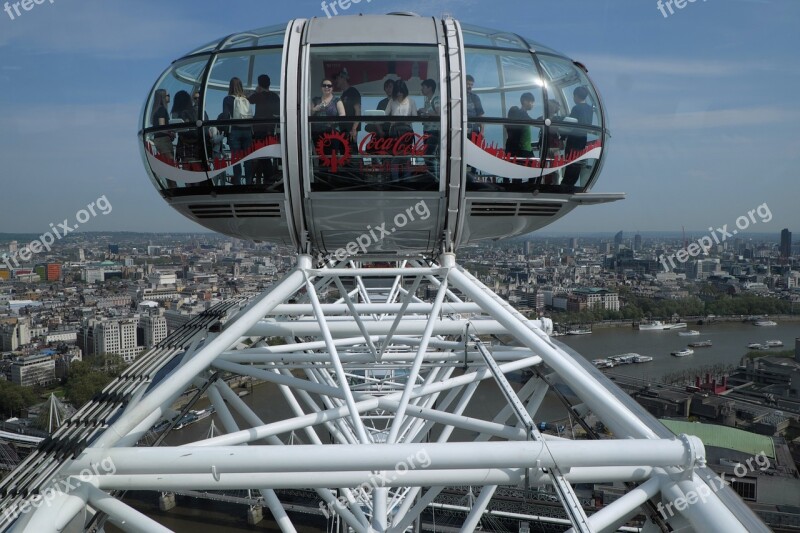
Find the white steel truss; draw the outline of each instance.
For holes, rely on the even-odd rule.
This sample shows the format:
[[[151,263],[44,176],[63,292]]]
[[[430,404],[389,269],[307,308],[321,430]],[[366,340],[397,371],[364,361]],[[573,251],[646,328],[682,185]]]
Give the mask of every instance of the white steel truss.
[[[296,267],[266,292],[250,300],[239,299],[178,331],[138,361],[91,404],[80,410],[2,484],[2,528],[17,531],[61,531],[69,525],[100,527],[107,520],[129,531],[168,531],[115,496],[126,490],[256,490],[283,532],[296,531],[275,490],[312,488],[334,516],[354,532],[400,532],[417,527],[427,509],[457,508],[465,513],[461,531],[472,531],[491,514],[488,508],[499,487],[552,487],[565,512],[549,522],[579,532],[619,530],[638,514],[649,528],[667,527],[654,508],[693,494],[703,496],[667,518],[671,528],[704,531],[769,531],[729,489],[718,490],[715,477],[704,465],[704,447],[697,437],[671,435],[589,365],[550,339],[552,324],[548,319],[528,320],[445,254],[435,264],[419,260],[396,261],[393,267],[369,268],[350,262],[315,269],[309,256],[299,256]],[[181,446],[143,447],[148,430],[171,413],[175,399],[191,387],[208,397],[222,426],[218,434]],[[574,413],[593,413],[613,433],[614,438],[575,441],[538,432],[537,414],[547,394],[566,386],[579,401]],[[230,388],[225,376],[249,376],[278,389],[290,410],[281,420],[265,421]],[[625,483],[628,489],[623,497],[588,516],[573,488],[576,483]],[[490,419],[466,415],[482,382],[493,382],[504,406]],[[436,502],[444,487],[479,487],[466,506]],[[506,376],[523,370],[532,376],[516,388]],[[307,444],[294,444],[296,434]]]

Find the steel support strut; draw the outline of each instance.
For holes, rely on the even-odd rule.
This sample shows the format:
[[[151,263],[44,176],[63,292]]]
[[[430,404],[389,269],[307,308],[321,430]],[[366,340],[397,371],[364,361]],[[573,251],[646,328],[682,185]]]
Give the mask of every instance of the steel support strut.
[[[53,452],[38,451],[4,484],[2,528],[14,523],[15,531],[57,531],[86,509],[107,513],[110,521],[140,530],[163,531],[104,490],[260,490],[282,531],[294,531],[292,519],[278,498],[276,489],[313,489],[321,502],[320,512],[331,513],[355,531],[403,532],[433,508],[464,512],[463,531],[473,530],[483,516],[524,517],[490,510],[501,486],[552,486],[569,519],[553,518],[551,522],[585,532],[621,528],[645,503],[706,493],[707,485],[695,472],[704,459],[703,444],[693,437],[660,438],[651,425],[547,336],[548,320],[530,322],[445,254],[438,265],[415,259],[398,261],[398,268],[373,268],[353,262],[332,268],[312,268],[309,256],[299,256],[297,267],[266,292],[245,304],[231,304],[221,316],[172,333],[162,348],[145,355],[108,388],[109,407],[90,405],[54,436]],[[188,388],[209,385],[204,390],[216,410],[217,425],[226,432],[179,446],[134,446]],[[556,382],[566,384],[588,409],[615,433],[615,440],[568,440],[540,433],[536,427],[537,411]],[[710,492],[705,501],[675,511],[698,531],[717,525],[728,531],[745,531],[729,502]],[[255,378],[285,399],[284,412],[259,413],[215,375]],[[588,517],[571,487],[573,483],[640,482],[622,498]],[[32,496],[106,461],[114,470],[95,473],[89,482],[54,496],[53,505],[14,515]],[[482,487],[471,507],[454,506],[442,501],[447,486]],[[478,416],[483,381],[494,380],[502,406],[488,417]],[[535,368],[535,376],[518,388],[507,374]],[[512,335],[522,346],[488,344],[489,335]],[[164,375],[158,374],[177,358],[181,360]]]

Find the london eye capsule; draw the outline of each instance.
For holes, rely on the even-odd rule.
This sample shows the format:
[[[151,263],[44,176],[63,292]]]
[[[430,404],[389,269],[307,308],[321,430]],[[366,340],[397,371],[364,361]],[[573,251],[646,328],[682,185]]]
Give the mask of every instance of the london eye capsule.
[[[549,48],[515,34],[462,24],[455,20],[394,14],[382,16],[341,16],[328,19],[294,20],[288,23],[235,34],[196,49],[173,63],[156,82],[142,112],[140,136],[143,157],[152,181],[172,207],[209,229],[234,237],[287,244],[302,252],[372,256],[423,255],[455,250],[464,244],[525,234],[549,224],[578,205],[618,200],[622,195],[589,193],[600,172],[608,137],[602,103],[583,66]]]

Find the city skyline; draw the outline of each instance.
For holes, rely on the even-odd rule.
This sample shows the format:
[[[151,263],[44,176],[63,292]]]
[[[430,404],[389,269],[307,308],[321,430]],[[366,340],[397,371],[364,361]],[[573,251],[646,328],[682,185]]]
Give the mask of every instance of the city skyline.
[[[510,17],[508,13],[529,9],[519,2],[496,3],[441,1],[404,3],[404,9],[435,16],[448,12],[461,21],[515,32],[562,51],[584,64],[604,97],[613,138],[604,171],[593,191],[628,193],[625,202],[582,208],[533,236],[562,232],[580,233],[586,228],[609,232],[633,225],[643,231],[705,232],[708,227],[730,226],[757,206],[768,205],[773,216],[741,233],[742,239],[764,233],[777,235],[783,227],[796,231],[800,218],[791,193],[796,187],[792,173],[800,154],[791,123],[800,116],[792,91],[800,71],[792,56],[792,32],[800,18],[800,6],[790,0],[693,3],[665,18],[655,2],[571,0],[557,4],[564,16],[533,27],[528,20],[541,20],[537,15]],[[0,111],[7,127],[0,130],[0,152],[3,156],[0,232],[40,234],[102,194],[116,207],[112,215],[87,221],[84,231],[201,232],[205,230],[174,213],[151,186],[139,158],[135,131],[141,107],[153,83],[170,62],[188,51],[225,34],[300,17],[328,17],[319,2],[307,0],[271,6],[268,18],[262,2],[241,0],[236,9],[254,15],[247,25],[219,16],[219,4],[206,0],[194,3],[191,10],[147,2],[134,5],[45,3],[13,17],[0,12]],[[342,9],[340,16],[393,11],[392,3],[376,0]],[[556,3],[538,6],[544,12]]]

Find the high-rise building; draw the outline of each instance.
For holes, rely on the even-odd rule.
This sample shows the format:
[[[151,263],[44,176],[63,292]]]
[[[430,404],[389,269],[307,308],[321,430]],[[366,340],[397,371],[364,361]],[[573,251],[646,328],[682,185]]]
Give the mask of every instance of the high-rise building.
[[[62,274],[62,265],[57,263],[48,263],[46,267],[46,281],[60,281]]]
[[[637,233],[634,238],[634,250],[637,251],[641,251],[642,247],[642,237],[641,235]]]
[[[55,373],[55,361],[51,355],[30,355],[30,356],[19,358],[13,361],[11,368],[11,381],[16,384],[23,386],[46,385],[55,382],[56,378]]]
[[[574,237],[570,239],[570,248],[574,250],[578,248],[578,238],[576,237]]]
[[[167,335],[167,321],[163,316],[155,315],[146,315],[140,319],[139,327],[142,331],[143,335],[143,348],[151,348],[163,340]]]
[[[622,245],[623,241],[623,231],[619,231],[615,236],[614,239],[614,243],[616,247],[618,247]]]
[[[78,336],[78,344],[83,348],[86,355],[95,355],[116,354],[121,356],[125,362],[131,362],[142,349],[137,343],[137,319],[91,321],[82,328]]]
[[[720,260],[715,258],[716,259],[704,259],[691,262],[688,268],[688,274],[691,279],[701,280],[706,279],[711,275],[717,274],[721,272]]]
[[[15,351],[19,348],[30,343],[31,337],[30,324],[27,319],[19,318],[8,318],[0,322],[0,350],[10,352]]]
[[[528,256],[529,256],[533,255],[534,247],[534,242],[532,241],[527,241],[526,244],[526,252]]]
[[[13,254],[18,252],[18,242],[15,240],[10,242],[8,246],[8,250],[10,254]]]
[[[791,256],[792,240],[792,235],[788,228],[786,228],[781,231],[780,248],[780,253],[781,257],[787,259]]]

